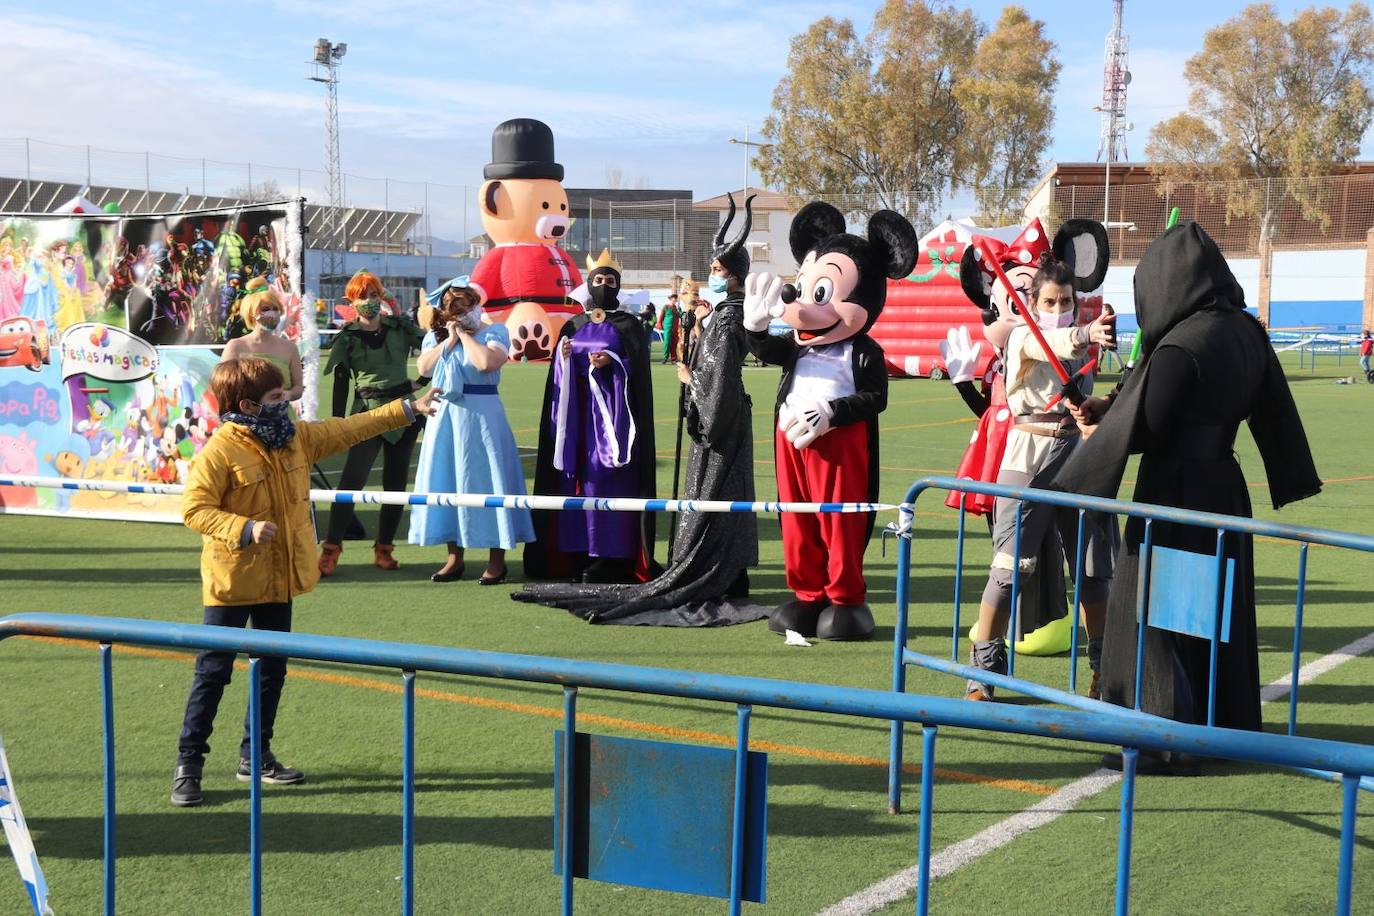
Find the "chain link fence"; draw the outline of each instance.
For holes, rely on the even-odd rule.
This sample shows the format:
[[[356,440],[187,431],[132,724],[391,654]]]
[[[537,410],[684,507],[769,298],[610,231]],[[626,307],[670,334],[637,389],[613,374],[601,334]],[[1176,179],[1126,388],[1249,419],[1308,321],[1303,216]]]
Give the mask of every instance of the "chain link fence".
[[[1358,173],[1308,178],[1276,178],[1223,182],[1167,183],[1151,180],[1110,187],[1106,193],[1102,186],[1064,185],[1053,188],[1045,213],[1054,224],[1072,218],[1108,219],[1114,259],[1134,262],[1166,226],[1172,208],[1179,207],[1180,219],[1197,221],[1230,257],[1259,257],[1266,243],[1274,250],[1365,248],[1367,232],[1374,226],[1374,174]]]
[[[627,273],[633,272],[639,282],[648,285],[669,285],[674,277],[690,276],[703,281],[710,263],[714,237],[720,226],[720,216],[715,210],[695,210],[690,200],[628,201],[588,200],[587,216],[575,220],[564,245],[577,258],[585,253],[594,257],[608,247]],[[739,231],[742,212],[732,229],[732,234]]]
[[[114,203],[125,213],[187,210],[301,196],[317,207],[327,202],[327,175],[321,170],[167,156],[149,152],[114,151],[92,146],[63,145],[27,138],[0,138],[0,212],[48,211],[82,192],[98,205]],[[443,256],[467,253],[468,240],[482,229],[475,205],[476,185],[464,186],[369,177],[348,173],[343,176],[344,207],[351,212],[335,245],[352,250]],[[330,239],[311,239],[312,247],[330,247]]]
[[[1127,167],[1118,183],[1049,181],[1005,197],[1024,201],[1021,211],[979,216],[973,193],[958,195],[930,210],[958,216],[971,213],[980,225],[1016,222],[1038,215],[1050,229],[1071,218],[1103,219],[1110,228],[1114,261],[1133,262],[1164,229],[1172,208],[1202,225],[1231,257],[1255,257],[1267,246],[1276,250],[1363,248],[1374,219],[1374,171],[1322,177],[1166,184],[1139,167]],[[84,191],[97,203],[117,202],[122,212],[184,210],[301,195],[315,206],[325,203],[326,175],[319,170],[187,158],[51,143],[28,138],[0,138],[0,211],[45,211]],[[478,187],[369,177],[348,173],[343,176],[344,206],[351,211],[338,245],[349,250],[440,256],[467,255],[469,241],[482,232],[475,196]],[[580,259],[610,247],[626,268],[655,278],[703,271],[720,218],[718,212],[697,210],[685,199],[624,202],[593,199],[564,246]],[[810,200],[825,199],[856,218],[893,203],[876,195],[843,194],[790,199],[794,210]],[[328,247],[329,241],[315,237],[310,247]],[[918,196],[896,194],[896,206]],[[916,225],[922,234],[933,226]]]

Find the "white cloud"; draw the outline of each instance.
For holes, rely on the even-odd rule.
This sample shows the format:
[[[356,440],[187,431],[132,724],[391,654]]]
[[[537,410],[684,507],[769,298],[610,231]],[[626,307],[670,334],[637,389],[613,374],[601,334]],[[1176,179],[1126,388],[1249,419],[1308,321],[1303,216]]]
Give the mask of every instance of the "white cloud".
[[[0,175],[24,174],[24,136],[30,137],[34,177],[79,182],[86,176],[88,146],[94,183],[200,191],[202,179],[211,193],[247,183],[249,160],[255,183],[271,177],[286,190],[321,196],[323,103],[321,87],[305,81],[303,64],[286,79],[264,69],[244,70],[252,55],[225,36],[223,53],[211,54],[165,34],[30,14],[8,20],[0,65],[0,84],[8,87],[0,140]],[[483,67],[420,66],[392,54],[385,70],[349,54],[340,95],[343,156],[350,202],[360,206],[422,206],[426,181],[451,185],[430,188],[430,204],[446,210],[448,227],[436,222],[436,233],[460,224],[471,205],[461,187],[475,188],[488,157],[491,127],[512,115],[541,117],[553,125],[570,185],[600,186],[610,165],[622,168],[628,181],[645,178],[658,188],[686,188],[706,197],[740,172],[740,150],[724,141],[751,121],[756,128],[767,107],[755,111],[703,63],[699,47],[671,45],[680,63],[659,61],[658,71],[693,81],[692,92],[642,84],[626,69],[624,92],[582,91],[572,78],[545,84],[531,78],[505,84]],[[564,41],[565,54],[580,55],[589,25],[581,21],[575,41]],[[721,85],[717,100],[699,101],[702,80]],[[259,47],[259,63],[279,61],[282,54]],[[456,43],[453,61],[465,61],[464,44]],[[145,179],[144,151],[151,151],[151,175]],[[393,176],[390,185],[358,175]],[[278,34],[272,40],[293,44],[296,39]],[[448,72],[474,74],[450,79]]]

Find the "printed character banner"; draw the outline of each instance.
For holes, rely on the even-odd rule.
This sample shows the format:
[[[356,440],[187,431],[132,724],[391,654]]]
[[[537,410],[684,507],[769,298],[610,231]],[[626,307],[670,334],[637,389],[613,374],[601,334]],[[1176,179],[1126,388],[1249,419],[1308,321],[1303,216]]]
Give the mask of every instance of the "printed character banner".
[[[218,424],[218,409],[207,387],[224,339],[245,333],[236,309],[246,277],[265,276],[285,305],[283,332],[300,346],[307,389],[297,413],[312,418],[317,397],[318,335],[312,314],[302,316],[301,273],[300,203],[294,201],[243,210],[148,216],[0,216],[0,473],[137,482],[184,484],[191,461]],[[178,498],[85,491],[0,487],[0,512],[180,522]],[[249,225],[257,244],[241,242]]]
[[[79,321],[95,321],[128,330],[154,345],[217,345],[246,332],[237,308],[250,280],[261,276],[282,296],[299,295],[302,273],[299,201],[289,201],[234,209],[120,217],[108,214],[61,216],[11,215],[0,221],[0,321],[19,316],[43,323],[52,335]]]

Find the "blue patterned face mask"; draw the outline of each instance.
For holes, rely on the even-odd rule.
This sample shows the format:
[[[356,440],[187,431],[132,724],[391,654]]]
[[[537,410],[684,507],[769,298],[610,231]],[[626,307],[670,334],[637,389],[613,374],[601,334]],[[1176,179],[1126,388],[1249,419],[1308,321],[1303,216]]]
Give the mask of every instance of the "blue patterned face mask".
[[[260,404],[258,415],[250,415],[231,411],[222,415],[221,420],[245,426],[270,449],[280,449],[288,445],[294,436],[296,431],[289,409],[289,402],[284,400],[273,404]]]

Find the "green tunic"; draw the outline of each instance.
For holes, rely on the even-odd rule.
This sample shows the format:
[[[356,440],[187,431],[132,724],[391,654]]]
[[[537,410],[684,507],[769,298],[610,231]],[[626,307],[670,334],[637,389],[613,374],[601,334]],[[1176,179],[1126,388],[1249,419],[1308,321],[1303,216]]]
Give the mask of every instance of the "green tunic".
[[[377,408],[410,393],[409,361],[410,351],[420,348],[425,335],[415,322],[405,317],[383,316],[378,333],[373,334],[364,330],[354,321],[343,327],[331,346],[325,372],[335,374],[334,414],[343,417],[349,381],[355,392],[368,388],[370,392],[396,392],[386,396],[359,397],[355,394],[350,413],[357,413]],[[382,434],[388,442],[398,442],[404,431],[403,427]]]

